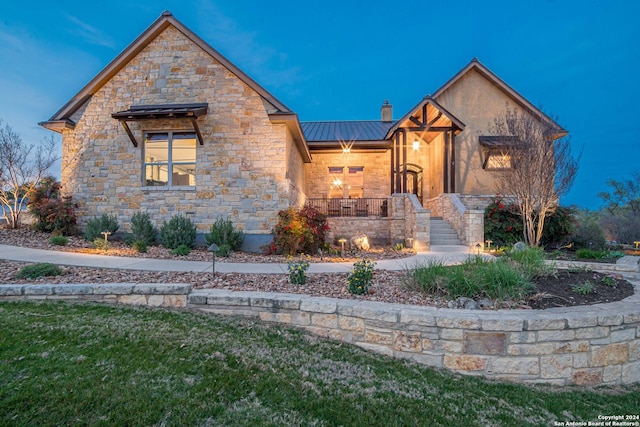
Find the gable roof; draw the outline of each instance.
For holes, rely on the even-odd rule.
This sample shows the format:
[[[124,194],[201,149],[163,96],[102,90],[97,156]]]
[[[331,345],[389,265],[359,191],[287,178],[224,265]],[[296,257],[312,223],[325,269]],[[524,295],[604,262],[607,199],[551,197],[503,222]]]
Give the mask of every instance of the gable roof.
[[[46,122],[38,123],[42,126],[51,130],[73,127],[73,123],[70,118],[83,104],[127,64],[155,38],[170,26],[174,27],[199,47],[213,57],[232,73],[259,94],[279,112],[290,114],[291,110],[246,74],[179,21],[170,12],[166,11],[128,46],[68,102]]]
[[[433,107],[448,119],[450,120],[452,126],[458,130],[464,130],[465,124],[463,123],[431,97],[432,96],[426,95],[422,100],[400,119],[396,121],[392,127],[390,128],[385,136],[386,139],[390,138],[399,127],[414,114],[425,105]]]
[[[461,70],[436,91],[431,97],[437,98],[457,82],[465,75],[474,69],[480,74],[505,93],[524,109],[539,119],[558,129],[558,135],[563,136],[569,133],[565,129],[548,116],[542,111],[531,103],[524,97],[480,62],[477,58],[473,58],[470,63]]]

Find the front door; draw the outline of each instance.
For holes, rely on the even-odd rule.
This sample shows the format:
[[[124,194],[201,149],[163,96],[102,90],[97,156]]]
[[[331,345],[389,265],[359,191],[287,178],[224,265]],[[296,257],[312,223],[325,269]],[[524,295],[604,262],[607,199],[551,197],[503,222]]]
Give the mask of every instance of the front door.
[[[406,193],[415,194],[422,205],[423,198],[423,168],[415,164],[406,164],[407,172],[407,186]],[[402,165],[399,173],[403,173],[404,165]]]

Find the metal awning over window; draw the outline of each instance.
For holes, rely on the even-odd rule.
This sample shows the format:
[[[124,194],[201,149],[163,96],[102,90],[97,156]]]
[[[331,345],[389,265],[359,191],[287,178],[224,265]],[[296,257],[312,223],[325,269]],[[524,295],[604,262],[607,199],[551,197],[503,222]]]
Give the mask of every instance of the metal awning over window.
[[[509,148],[513,147],[517,145],[519,141],[517,137],[513,136],[479,136],[479,144],[483,147],[489,149],[496,149]]]
[[[127,110],[120,111],[112,114],[112,118],[117,119],[121,122],[131,141],[136,148],[138,144],[127,122],[130,121],[155,120],[160,119],[186,119],[191,121],[200,145],[203,145],[203,139],[197,122],[197,118],[207,114],[208,110],[208,103],[192,103],[188,104],[172,104],[150,105],[142,105],[132,106]]]

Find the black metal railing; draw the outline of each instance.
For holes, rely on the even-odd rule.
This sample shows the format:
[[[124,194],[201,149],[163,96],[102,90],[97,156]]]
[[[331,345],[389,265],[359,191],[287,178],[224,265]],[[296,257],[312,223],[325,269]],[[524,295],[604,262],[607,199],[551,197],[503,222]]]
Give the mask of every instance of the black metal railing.
[[[388,217],[389,209],[389,199],[385,198],[310,198],[306,200],[305,205],[315,208],[320,212],[330,217]]]

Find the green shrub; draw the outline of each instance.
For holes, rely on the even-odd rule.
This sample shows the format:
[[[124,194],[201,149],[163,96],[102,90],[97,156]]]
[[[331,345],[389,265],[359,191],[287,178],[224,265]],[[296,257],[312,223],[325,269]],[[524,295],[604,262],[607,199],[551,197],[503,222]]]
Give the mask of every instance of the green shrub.
[[[521,218],[516,207],[505,203],[499,194],[485,210],[484,229],[485,239],[491,240],[495,246],[510,245],[523,239],[523,226]]]
[[[571,239],[576,249],[583,248],[587,248],[599,250],[604,249],[606,244],[605,235],[602,227],[600,224],[600,219],[598,213],[587,211],[581,211],[577,216],[577,222],[576,229]]]
[[[594,285],[589,281],[587,281],[579,285],[573,285],[572,287],[572,291],[578,294],[582,295],[586,295],[591,294],[594,290]]]
[[[171,254],[179,256],[185,256],[190,254],[191,248],[185,244],[181,244],[172,250],[171,249]]]
[[[101,238],[96,238],[92,243],[93,248],[104,251],[108,251],[110,248],[110,243],[107,239]]]
[[[39,231],[59,233],[63,235],[72,235],[77,233],[77,218],[74,211],[75,205],[71,196],[61,196],[60,192],[61,184],[52,177],[47,177],[40,181],[38,184],[27,196],[29,201],[28,210],[35,218],[35,222],[32,227]]]
[[[131,246],[133,250],[139,253],[146,253],[148,248],[146,242],[143,240],[137,240],[133,242]]]
[[[269,248],[269,252],[274,253],[292,255],[298,253],[314,254],[325,244],[326,232],[329,229],[326,215],[320,213],[317,209],[310,207],[305,207],[301,210],[297,211],[292,208],[278,212],[278,222],[275,227],[274,232],[274,240]]]
[[[196,238],[196,227],[190,219],[181,215],[175,215],[168,222],[164,221],[160,229],[159,236],[161,244],[169,249],[175,249],[182,245],[192,248],[194,245]]]
[[[223,246],[228,247],[228,251],[235,251],[239,250],[244,240],[244,234],[241,230],[236,230],[231,220],[224,220],[220,218],[212,225],[209,232],[205,234],[205,239],[208,245],[215,244],[220,248],[216,254],[220,256],[229,256],[227,255],[222,255],[221,251]]]
[[[16,275],[16,278],[21,279],[34,279],[40,277],[46,277],[62,275],[63,273],[61,269],[56,265],[49,263],[37,263],[39,264],[34,264],[23,267]]]
[[[105,213],[100,217],[95,217],[87,221],[84,233],[84,237],[87,241],[94,242],[98,238],[104,239],[102,232],[106,231],[113,235],[119,228],[119,224],[116,215],[109,215]]]
[[[559,206],[553,213],[545,219],[543,234],[541,241],[543,246],[551,246],[558,247],[567,244],[575,234],[577,227],[577,221],[576,217],[577,213],[576,209]]]
[[[49,242],[53,245],[61,246],[65,246],[68,242],[68,238],[64,236],[60,235],[55,235],[57,236],[52,236],[49,240]]]
[[[227,244],[223,244],[219,246],[217,252],[216,250],[216,255],[219,256],[224,257],[228,257],[232,254],[231,246]]]
[[[297,259],[295,260],[291,258],[289,261],[287,266],[288,270],[290,283],[296,285],[305,285],[307,278],[307,271],[310,265],[307,259]]]
[[[136,212],[131,219],[131,233],[133,242],[145,242],[145,253],[146,251],[146,246],[151,246],[155,244],[157,239],[158,231],[156,227],[152,222],[148,213],[142,212]]]
[[[599,260],[610,259],[616,259],[624,256],[624,252],[615,251],[611,251],[603,249],[599,250],[589,249],[584,248],[576,250],[576,257],[582,259],[595,259]]]
[[[347,287],[350,293],[359,295],[368,293],[373,281],[375,263],[369,260],[363,259],[354,263],[352,271],[349,274],[347,278]]]

